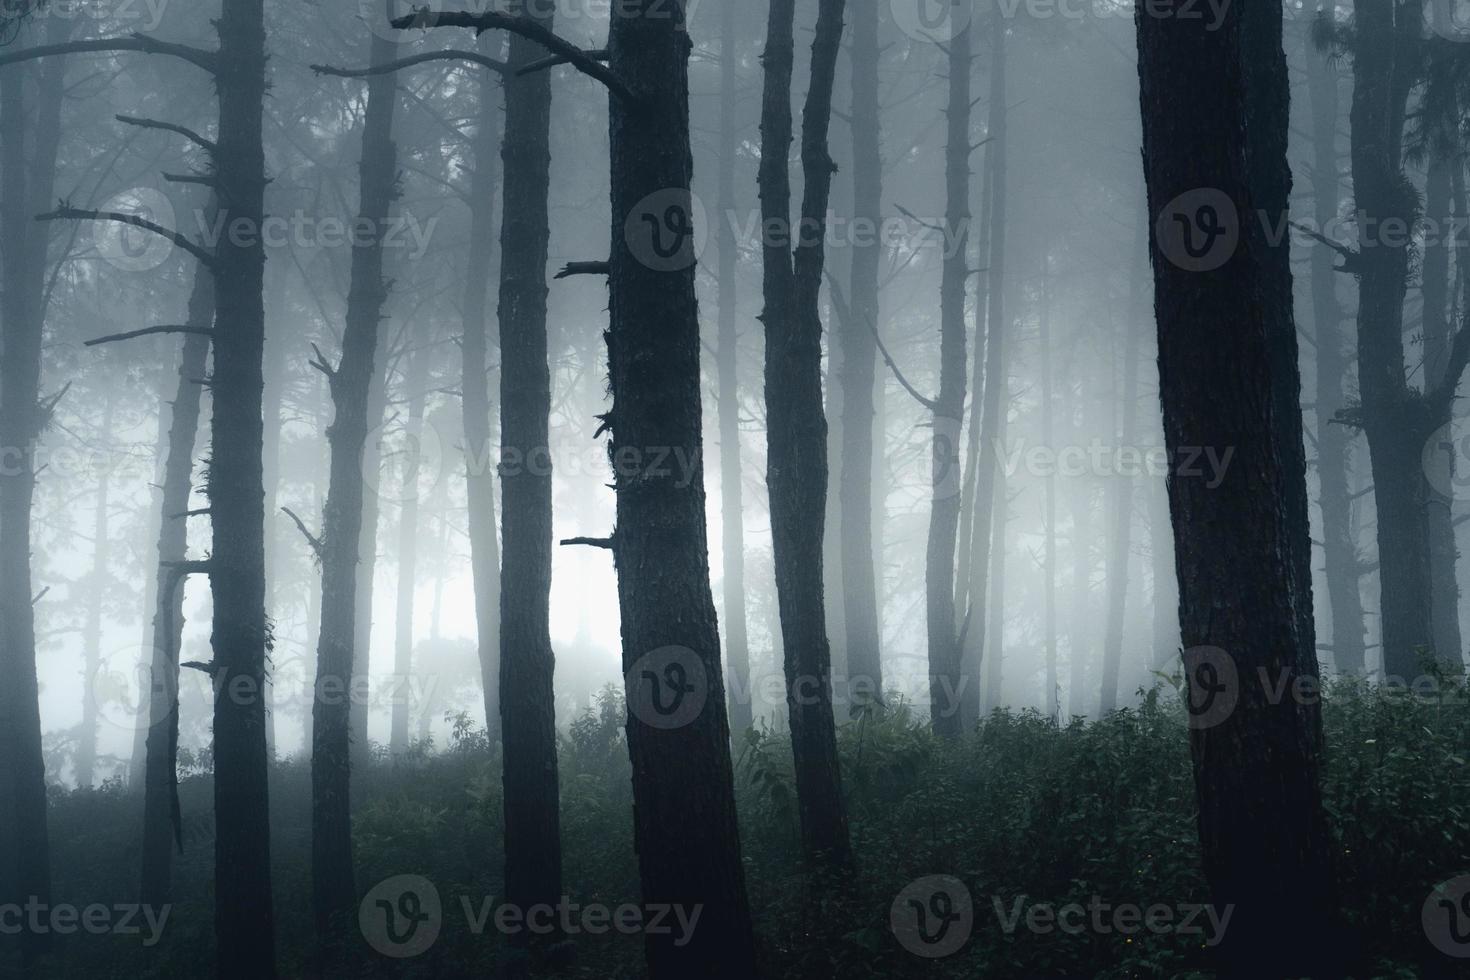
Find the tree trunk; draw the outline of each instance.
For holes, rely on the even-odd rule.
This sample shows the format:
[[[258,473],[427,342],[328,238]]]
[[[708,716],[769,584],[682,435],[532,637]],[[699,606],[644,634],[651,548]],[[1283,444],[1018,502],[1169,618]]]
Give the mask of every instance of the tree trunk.
[[[462,403],[465,438],[469,534],[477,629],[477,639],[487,731],[493,745],[500,739],[500,617],[501,579],[493,465],[491,459],[491,414],[489,392],[487,299],[494,239],[494,196],[497,183],[496,148],[499,138],[491,74],[487,68],[481,76],[470,195],[470,230],[462,311]],[[479,42],[482,53],[488,53],[488,37]]]
[[[618,574],[624,670],[631,704],[645,704],[640,658],[671,649],[681,664],[705,672],[705,703],[688,725],[659,728],[630,710],[627,733],[633,772],[636,847],[645,903],[703,903],[707,928],[679,947],[671,936],[649,934],[645,941],[651,980],[678,980],[692,976],[745,980],[756,975],[753,934],[741,863],[718,632],[709,580],[702,453],[699,326],[691,242],[683,238],[674,265],[639,260],[658,253],[636,234],[648,230],[649,194],[665,193],[673,211],[662,210],[668,231],[687,227],[691,219],[688,84],[689,36],[684,28],[682,3],[674,5],[674,18],[649,15],[669,8],[659,0],[635,0],[628,15],[611,19],[609,66],[642,100],[635,106],[610,98],[612,233],[610,289],[609,370],[612,461],[643,458],[654,447],[669,447],[691,463],[687,477],[676,477],[662,467],[616,467],[617,523],[612,545]]]
[[[335,369],[319,364],[328,374],[335,415],[327,434],[330,447],[330,477],[319,548],[322,576],[321,626],[318,643],[316,692],[313,703],[312,782],[312,877],[315,926],[323,963],[339,959],[358,898],[354,881],[350,790],[351,748],[350,711],[366,651],[357,650],[359,550],[364,531],[364,453],[371,424],[370,407],[381,318],[388,291],[383,275],[383,240],[396,190],[396,150],[391,138],[396,98],[394,75],[370,76],[362,137],[359,224],[374,229],[370,236],[354,243],[341,360]],[[391,61],[396,48],[391,41],[374,36],[370,45],[372,65]]]
[[[1111,475],[1108,498],[1110,514],[1109,543],[1105,574],[1108,606],[1104,640],[1104,651],[1099,713],[1104,716],[1116,709],[1124,636],[1124,624],[1131,544],[1134,481],[1131,475],[1119,472]],[[1142,261],[1137,261],[1130,279],[1128,313],[1124,322],[1124,339],[1120,356],[1122,360],[1122,387],[1117,400],[1122,408],[1117,443],[1119,448],[1132,446],[1137,434],[1136,418],[1137,414],[1139,361],[1138,342],[1142,326]],[[1130,255],[1142,253],[1142,237],[1140,233],[1138,245]]]
[[[391,711],[389,749],[396,757],[409,749],[409,717],[413,706],[409,698],[412,688],[418,543],[421,524],[416,466],[407,469],[401,505],[398,537],[394,657],[394,684]],[[416,432],[423,425],[431,351],[426,348],[407,354],[408,364],[404,381],[409,407],[409,427]]]
[[[970,153],[972,34],[968,25],[949,42],[946,174],[946,238],[953,236],[953,245],[948,244],[942,270],[941,303],[940,386],[932,408],[931,512],[926,549],[926,615],[931,691],[931,723],[936,734],[953,737],[965,730],[965,720],[957,695],[968,685],[978,683],[978,677],[967,680],[954,600],[955,544],[959,528],[962,477],[960,457],[967,369],[965,304],[969,276],[968,229],[970,218]]]
[[[221,236],[215,253],[217,306],[211,460],[208,483],[214,531],[210,573],[214,607],[212,640],[217,691],[214,715],[214,769],[217,971],[222,976],[258,979],[274,977],[274,923],[271,891],[268,771],[263,694],[270,637],[265,607],[263,437],[264,246],[260,237],[266,176],[262,140],[262,120],[266,63],[263,0],[225,0],[219,25],[217,84],[220,108],[216,177],[223,220],[257,233]]]
[[[1060,721],[1060,681],[1058,667],[1058,635],[1056,601],[1057,553],[1056,521],[1057,515],[1055,471],[1049,471],[1045,478],[1043,575],[1044,579],[1044,620],[1043,631],[1047,717],[1055,723]],[[1043,256],[1039,325],[1042,444],[1048,446],[1053,445],[1053,416],[1052,347],[1050,315],[1050,256]]]
[[[1145,172],[1148,191],[1165,437],[1173,472],[1169,487],[1176,542],[1194,765],[1204,866],[1216,907],[1235,906],[1234,920],[1221,948],[1225,976],[1252,976],[1334,972],[1324,963],[1334,946],[1325,932],[1333,906],[1329,848],[1319,791],[1320,711],[1311,698],[1271,698],[1271,684],[1316,681],[1305,488],[1288,248],[1271,246],[1262,225],[1284,217],[1291,176],[1286,166],[1287,88],[1280,5],[1230,8],[1217,31],[1185,19],[1143,17],[1138,22]],[[1234,447],[1231,463],[1217,482],[1179,472],[1189,447]],[[1238,240],[1199,237],[1211,215],[1238,234]],[[1271,940],[1288,920],[1300,941],[1285,945]]]
[[[835,64],[842,28],[843,0],[822,0],[813,49],[812,80],[803,114],[801,154],[806,182],[798,241],[788,242],[770,235],[764,247],[766,352],[765,375],[768,433],[768,481],[775,569],[803,845],[807,858],[841,864],[849,859],[849,841],[837,759],[822,574],[827,471],[827,434],[822,402],[820,290],[824,256],[825,222],[833,170],[827,142]],[[777,0],[771,4],[761,127],[762,151],[759,183],[763,222],[766,228],[790,228],[789,146],[792,141],[791,74],[794,62],[794,0]]]
[[[854,241],[851,252],[848,316],[842,322],[842,445],[839,495],[842,515],[840,549],[848,685],[855,703],[883,694],[879,608],[874,551],[875,382],[877,351],[875,336],[881,317],[879,271],[883,250],[877,242]],[[879,98],[879,0],[849,0],[852,9],[851,74],[852,94],[853,222],[878,227],[882,219],[883,166],[881,155],[881,118]]]
[[[719,424],[723,555],[723,591],[726,655],[730,678],[729,711],[732,733],[743,733],[753,725],[753,712],[745,590],[743,495],[739,416],[737,271],[738,251],[732,221],[718,221],[718,420]],[[731,214],[738,205],[735,190],[735,162],[737,155],[737,23],[735,3],[722,5],[720,148],[718,167],[719,206],[721,214]]]
[[[1355,0],[1354,88],[1351,109],[1351,164],[1356,208],[1364,225],[1357,262],[1359,290],[1358,335],[1358,380],[1361,397],[1360,422],[1368,440],[1377,514],[1383,662],[1384,674],[1409,680],[1418,675],[1420,654],[1434,654],[1426,482],[1421,456],[1425,443],[1438,424],[1428,402],[1408,387],[1403,346],[1403,310],[1410,268],[1410,250],[1402,236],[1377,237],[1385,221],[1410,221],[1418,206],[1417,194],[1401,169],[1406,102],[1414,79],[1407,48],[1417,42],[1417,8],[1395,0]]]
[[[160,505],[154,609],[151,616],[153,640],[145,746],[141,902],[158,908],[172,901],[172,850],[180,825],[177,782],[179,655],[184,625],[182,575],[178,570],[188,556],[188,512],[201,411],[202,391],[210,349],[209,337],[190,333],[183,342],[169,424]],[[193,328],[211,328],[215,316],[213,275],[201,265],[196,271],[186,321]],[[215,206],[212,201],[207,213],[214,214]]]
[[[1096,634],[1090,621],[1092,578],[1094,563],[1092,548],[1093,507],[1090,482],[1078,480],[1070,501],[1072,531],[1070,535],[1073,561],[1068,634],[1070,685],[1067,713],[1074,716],[1091,714],[1094,704],[1091,694],[1098,689],[1093,680],[1093,650],[1092,641]]]
[[[550,597],[552,577],[553,494],[549,434],[551,383],[548,356],[546,267],[549,245],[551,79],[545,70],[517,77],[515,69],[544,58],[545,48],[530,39],[512,35],[505,90],[504,207],[501,235],[500,320],[504,546],[501,584],[500,685],[502,727],[507,900],[522,909],[560,901],[562,883],[556,719],[553,680],[555,660],[550,637]],[[540,2],[530,15],[550,30],[555,5]]]
[[[1332,627],[1332,656],[1338,672],[1362,675],[1365,669],[1365,638],[1357,543],[1351,527],[1351,496],[1348,485],[1352,431],[1335,420],[1346,404],[1347,360],[1343,352],[1343,314],[1337,295],[1333,252],[1325,247],[1312,249],[1310,274],[1316,366],[1316,452],[1324,548],[1325,577]],[[1337,217],[1339,201],[1337,138],[1339,118],[1338,71],[1331,60],[1314,49],[1310,31],[1303,31],[1309,68],[1308,83],[1311,103],[1313,148],[1312,187],[1316,227],[1327,228]]]
[[[0,207],[0,347],[0,444],[13,454],[0,476],[0,673],[8,679],[0,696],[0,746],[7,757],[0,767],[9,778],[0,790],[0,827],[14,843],[0,873],[0,893],[7,901],[50,900],[50,871],[45,770],[40,714],[31,569],[31,512],[36,485],[35,450],[51,418],[40,392],[49,229],[31,219],[49,206],[54,180],[66,59],[57,56],[42,66],[34,126],[34,146],[28,158],[24,66],[0,70]],[[25,929],[20,946],[27,959],[51,946],[46,933]],[[48,42],[65,41],[71,21],[53,16],[48,19]]]
[[[1008,326],[1005,309],[1005,263],[1007,243],[1007,110],[1006,51],[1004,21],[997,10],[991,31],[990,124],[988,153],[990,190],[989,248],[984,387],[982,394],[980,463],[977,468],[970,564],[970,623],[960,655],[964,662],[961,675],[972,679],[959,693],[960,721],[966,730],[979,719],[981,670],[999,680],[999,657],[993,668],[985,666],[988,617],[1003,615],[1000,609],[987,608],[992,542],[999,526],[995,521],[997,487],[1002,477],[998,455],[1009,401],[1005,373],[1005,343]]]

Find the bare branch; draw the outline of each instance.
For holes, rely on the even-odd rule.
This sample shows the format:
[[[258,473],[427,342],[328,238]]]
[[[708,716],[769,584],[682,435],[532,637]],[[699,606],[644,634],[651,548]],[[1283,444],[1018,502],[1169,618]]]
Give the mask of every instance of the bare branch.
[[[46,586],[32,599],[31,604],[33,606],[37,605],[51,590],[51,586]]]
[[[554,278],[558,280],[580,275],[598,275],[605,276],[610,275],[610,263],[606,261],[578,261],[568,263]]]
[[[117,334],[108,335],[83,342],[85,347],[90,347],[148,336],[164,334],[188,334],[214,337],[214,331],[209,328],[185,325],[160,325]]]
[[[558,54],[554,54],[530,63],[515,71],[517,76],[523,76],[554,67],[567,63],[567,58]],[[587,56],[599,62],[606,62],[610,56],[606,48],[600,49],[591,49],[584,51]]]
[[[216,143],[193,130],[184,126],[144,117],[136,117],[120,114],[114,117],[124,124],[146,129],[152,129],[174,133],[183,136],[199,147],[213,155],[218,148]]]
[[[311,346],[315,356],[308,362],[310,366],[323,374],[328,380],[329,384],[335,384],[337,372],[329,363],[320,348],[313,342]]]
[[[192,255],[207,267],[214,268],[215,258],[212,252],[193,242],[178,232],[161,226],[140,216],[117,212],[106,212],[94,210],[73,208],[62,202],[55,211],[36,216],[36,221],[73,220],[95,220],[112,221],[137,227],[165,238]]]
[[[558,543],[563,546],[586,546],[610,550],[614,547],[613,537],[573,537],[562,540]]]
[[[540,44],[556,55],[565,57],[566,62],[584,74],[600,82],[619,98],[628,102],[637,102],[636,97],[625,81],[587,52],[533,20],[492,11],[478,13],[433,11],[427,8],[419,8],[413,13],[393,19],[390,24],[397,29],[444,27],[461,27],[473,29],[479,34],[494,28],[518,34]]]
[[[310,532],[300,517],[289,508],[283,507],[282,510],[295,524],[308,543],[318,560],[323,556],[324,547],[322,539]]]
[[[914,388],[905,377],[886,348],[877,329],[870,322],[869,327],[874,337],[878,348],[885,362],[904,389],[923,406],[932,412],[937,412],[939,408],[938,402],[923,395]]]
[[[1334,267],[1338,271],[1356,274],[1360,258],[1360,253],[1351,247],[1328,238],[1314,230],[1298,222],[1289,222],[1290,226],[1328,247],[1342,256],[1343,260],[1342,264]]]
[[[52,56],[92,53],[134,52],[174,56],[191,63],[212,74],[217,73],[218,57],[216,52],[183,44],[160,41],[144,34],[134,33],[125,37],[82,40],[18,50],[0,55],[0,66],[24,62]]]
[[[170,183],[194,184],[212,187],[218,187],[218,181],[215,176],[208,174],[177,174],[164,172],[162,176],[164,180]]]
[[[311,68],[316,74],[346,78],[359,78],[396,72],[428,62],[446,60],[471,62],[503,75],[509,70],[506,63],[474,51],[460,50],[442,50],[422,53],[367,68],[347,69],[326,65],[312,64]]]

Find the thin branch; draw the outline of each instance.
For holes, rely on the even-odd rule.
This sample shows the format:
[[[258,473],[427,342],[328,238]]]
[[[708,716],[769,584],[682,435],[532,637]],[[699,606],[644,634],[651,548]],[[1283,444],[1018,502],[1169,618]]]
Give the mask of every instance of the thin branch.
[[[932,412],[938,412],[939,408],[938,402],[923,395],[907,380],[885,346],[877,329],[870,322],[869,327],[874,337],[878,348],[885,362],[904,389],[923,406]]]
[[[0,56],[0,66],[35,60],[51,56],[92,53],[136,52],[148,54],[160,54],[174,56],[191,63],[212,74],[218,73],[218,56],[216,52],[183,44],[160,41],[144,34],[136,33],[124,37],[83,40],[16,50]]]
[[[1361,256],[1357,250],[1324,236],[1316,231],[1298,222],[1289,222],[1290,226],[1332,249],[1343,257],[1343,263],[1334,268],[1338,271],[1356,274]]]
[[[554,279],[559,280],[580,275],[598,275],[605,276],[610,275],[610,261],[577,261],[567,263],[565,267],[555,275]]]
[[[310,366],[323,374],[328,380],[329,384],[335,384],[337,372],[328,362],[325,356],[316,344],[312,342],[311,347],[315,356],[308,362]]]
[[[442,27],[462,27],[474,29],[477,34],[494,28],[518,34],[540,44],[553,54],[565,57],[566,62],[584,74],[600,82],[619,98],[627,102],[637,102],[636,97],[625,81],[589,53],[533,20],[493,11],[479,13],[434,11],[421,7],[414,12],[391,20],[391,26],[400,29]]]
[[[160,325],[132,331],[95,338],[84,342],[84,347],[90,347],[148,336],[164,334],[188,334],[214,337],[214,331],[210,328],[185,325]]]
[[[509,71],[506,63],[474,51],[460,50],[443,50],[417,54],[394,61],[365,68],[346,69],[328,65],[312,64],[311,68],[316,74],[346,78],[359,78],[396,72],[428,62],[446,60],[465,61],[477,64],[502,75]]]
[[[36,216],[36,221],[73,220],[98,220],[113,221],[137,227],[165,238],[191,254],[203,264],[213,269],[215,263],[215,257],[212,252],[193,242],[178,232],[161,226],[140,216],[123,213],[71,208],[63,202],[56,210]]]
[[[293,521],[312,549],[318,560],[322,559],[324,548],[322,539],[310,532],[300,517],[289,508],[283,506],[282,511]]]
[[[51,590],[51,586],[45,586],[32,600],[31,605],[34,606],[38,604]]]
[[[569,61],[564,55],[554,54],[522,66],[516,72],[516,76],[523,76],[565,64]],[[600,49],[589,49],[584,52],[589,57],[600,62],[608,62],[610,55],[607,48]]]
[[[218,180],[214,175],[206,174],[177,174],[165,172],[161,175],[165,181],[171,183],[194,184],[212,187],[218,187]]]
[[[560,540],[559,544],[563,546],[575,546],[579,545],[611,550],[614,546],[612,537],[574,537]]]
[[[184,126],[153,119],[119,114],[114,117],[124,124],[146,129],[151,129],[169,132],[183,136],[199,147],[212,154],[216,153],[218,147],[216,143],[193,130]]]

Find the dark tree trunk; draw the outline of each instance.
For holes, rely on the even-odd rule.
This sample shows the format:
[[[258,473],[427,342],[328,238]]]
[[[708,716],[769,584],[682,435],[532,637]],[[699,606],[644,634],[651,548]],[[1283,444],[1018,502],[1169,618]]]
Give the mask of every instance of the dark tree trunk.
[[[214,532],[210,571],[214,608],[212,640],[215,674],[214,769],[217,971],[221,976],[260,979],[274,976],[274,925],[271,889],[268,771],[263,693],[270,636],[265,608],[263,445],[263,273],[265,257],[261,236],[265,174],[262,127],[266,56],[263,0],[223,0],[216,79],[220,106],[216,175],[222,219],[250,231],[245,236],[222,234],[215,254],[217,306],[211,464],[208,481]]]
[[[378,534],[383,497],[378,491],[383,477],[382,441],[368,438],[363,448],[360,465],[361,473],[375,475],[374,485],[366,488],[362,500],[355,575],[356,589],[352,646],[353,658],[351,677],[361,684],[369,684],[378,547]],[[367,431],[372,432],[383,424],[388,403],[387,372],[382,365],[388,358],[387,332],[379,329],[374,356],[375,369],[369,380],[366,420]],[[349,751],[351,769],[365,769],[372,755],[368,730],[370,698],[359,695],[348,699],[350,741]]]
[[[488,365],[489,329],[487,303],[494,239],[494,197],[498,174],[496,166],[498,127],[491,75],[487,68],[481,75],[470,194],[470,230],[462,311],[462,404],[467,470],[468,524],[477,628],[477,647],[481,666],[482,688],[487,731],[493,745],[500,738],[500,623],[501,573],[492,452]],[[485,50],[490,38],[484,38],[480,46]]]
[[[995,458],[986,455],[981,442],[983,397],[986,358],[982,341],[986,334],[986,319],[988,310],[989,276],[981,273],[977,277],[975,309],[975,348],[972,364],[970,405],[964,473],[961,494],[956,585],[956,611],[961,620],[970,615],[971,606],[979,600],[970,592],[973,580],[972,566],[975,544],[975,502],[979,470],[985,460]],[[977,247],[982,261],[988,261],[990,254],[990,226],[993,189],[993,167],[987,163],[981,183],[981,216]]]
[[[5,901],[50,900],[50,873],[45,772],[42,746],[31,570],[31,513],[36,484],[35,450],[51,416],[40,394],[42,341],[45,316],[44,290],[50,229],[31,220],[49,204],[54,180],[65,59],[53,57],[43,67],[34,126],[34,145],[29,153],[24,87],[27,69],[16,66],[0,71],[0,210],[0,273],[3,277],[0,305],[0,443],[16,454],[0,476],[0,673],[8,679],[0,693],[0,746],[6,757],[0,768],[8,777],[0,804],[0,826],[11,840],[0,875]],[[46,933],[25,929],[20,941],[27,958],[50,947]],[[64,18],[52,17],[48,41],[65,40]]]
[[[1333,662],[1340,673],[1362,674],[1365,669],[1364,623],[1357,544],[1351,525],[1351,495],[1348,484],[1353,431],[1336,421],[1345,404],[1348,361],[1343,352],[1343,313],[1337,297],[1333,251],[1324,247],[1312,249],[1310,279],[1312,300],[1316,383],[1316,453],[1324,547],[1325,581],[1331,621]],[[1339,119],[1338,70],[1329,58],[1313,49],[1310,32],[1304,31],[1310,68],[1308,78],[1312,120],[1313,159],[1311,184],[1317,228],[1326,228],[1337,217],[1339,201],[1337,137]]]
[[[1183,18],[1140,17],[1138,23],[1143,126],[1166,445],[1176,473],[1170,480],[1203,863],[1217,907],[1234,904],[1234,920],[1221,948],[1225,976],[1257,976],[1331,972],[1327,927],[1333,906],[1329,846],[1319,792],[1320,711],[1310,699],[1269,697],[1273,682],[1316,681],[1305,493],[1289,252],[1269,243],[1256,209],[1270,221],[1282,218],[1291,181],[1285,160],[1288,92],[1279,5],[1230,8],[1217,31]],[[1233,447],[1235,451],[1219,485],[1177,471],[1185,447]],[[1240,235],[1237,246],[1217,238],[1198,263],[1183,246],[1206,204]],[[1272,940],[1289,921],[1297,941],[1285,945]],[[1215,189],[1202,200],[1197,188]]]
[[[805,852],[810,859],[844,863],[850,855],[836,747],[822,573],[827,477],[827,434],[822,402],[820,293],[827,208],[833,167],[827,147],[835,64],[842,31],[843,0],[821,0],[813,50],[812,80],[803,114],[801,153],[806,184],[797,241],[767,240],[764,250],[768,475],[774,555],[798,801]],[[790,228],[789,146],[792,141],[791,76],[794,60],[794,0],[773,0],[770,13],[761,130],[763,148],[759,181],[763,223],[768,228]]]
[[[179,656],[184,622],[181,566],[188,556],[188,511],[201,412],[202,390],[210,349],[209,337],[190,333],[183,342],[169,426],[161,495],[154,609],[151,616],[153,641],[145,750],[141,902],[159,907],[172,901],[172,852],[179,825],[177,775]],[[208,268],[197,268],[187,314],[188,326],[208,329],[214,321],[214,280]]]
[[[409,717],[413,706],[410,701],[415,625],[415,602],[421,502],[417,490],[417,469],[410,466],[402,498],[398,531],[394,653],[394,694],[391,705],[389,749],[393,755],[400,755],[409,749]],[[431,349],[425,348],[408,354],[408,364],[404,380],[409,408],[409,427],[416,432],[423,424],[427,395]]]
[[[839,495],[841,507],[840,551],[848,684],[855,700],[882,696],[881,641],[874,547],[875,380],[877,352],[875,331],[879,332],[881,314],[879,272],[883,249],[876,241],[852,243],[848,315],[842,322],[842,444]],[[882,219],[883,174],[879,93],[879,0],[852,0],[851,83],[852,87],[853,221],[878,227]]]
[[[504,545],[501,585],[500,684],[502,726],[507,900],[521,909],[560,901],[562,883],[556,719],[553,681],[555,662],[550,636],[550,596],[552,576],[553,495],[549,438],[551,384],[548,356],[546,267],[549,245],[550,131],[552,96],[549,72],[541,71],[518,77],[515,70],[543,58],[546,50],[532,40],[512,35],[506,84],[505,135],[502,152],[504,188],[499,309],[500,327]],[[539,2],[530,15],[550,30],[555,5]]]
[[[1003,540],[1003,526],[995,522],[996,501],[1003,475],[996,449],[1002,443],[1009,400],[1005,373],[1006,359],[1005,263],[1007,243],[1007,100],[1005,22],[997,10],[991,29],[990,117],[988,159],[990,170],[989,248],[984,387],[982,392],[980,461],[977,467],[970,563],[970,621],[963,646],[959,679],[970,678],[963,690],[958,689],[960,726],[968,730],[979,718],[981,669],[997,682],[991,698],[997,697],[1001,665],[997,654],[993,667],[984,663],[993,652],[986,649],[989,618],[1002,616],[1004,611],[989,606],[992,541]]]
[[[264,390],[263,395],[263,476],[265,495],[265,541],[267,615],[273,623],[278,610],[281,561],[278,530],[282,517],[278,509],[278,496],[281,480],[282,416],[287,378],[285,368],[287,346],[295,338],[285,330],[286,321],[288,280],[287,269],[278,267],[272,275],[270,268],[266,274],[266,342],[263,357]],[[274,678],[268,673],[265,696],[267,748],[268,759],[275,760],[279,719],[275,706]]]
[[[84,675],[82,714],[75,765],[78,788],[90,789],[94,786],[97,746],[97,703],[95,685],[101,656],[104,604],[110,581],[110,517],[109,513],[111,482],[109,469],[103,468],[99,476],[93,527],[93,568],[87,582],[86,615],[83,631]],[[99,435],[101,443],[106,447],[111,441],[117,389],[109,387],[105,400]]]
[[[1443,385],[1449,365],[1451,341],[1451,300],[1450,253],[1456,243],[1447,234],[1452,218],[1452,173],[1464,165],[1457,155],[1446,154],[1444,145],[1433,144],[1426,182],[1425,205],[1429,239],[1424,245],[1422,267],[1423,385],[1430,392]],[[1426,483],[1426,526],[1429,551],[1431,630],[1434,648],[1447,663],[1460,664],[1462,651],[1456,566],[1458,557],[1452,511],[1455,458],[1451,453],[1443,452],[1432,455],[1425,465],[1435,467]]]
[[[1124,636],[1124,625],[1131,545],[1134,492],[1134,481],[1131,475],[1114,472],[1108,485],[1109,524],[1106,568],[1107,610],[1099,713],[1104,716],[1116,709]],[[1118,447],[1132,446],[1137,435],[1137,415],[1139,362],[1138,341],[1143,327],[1142,308],[1143,270],[1141,261],[1136,263],[1130,281],[1128,312],[1123,327],[1121,391],[1117,399],[1122,409],[1117,442]],[[1132,254],[1142,253],[1142,235]]]
[[[738,249],[731,221],[718,221],[718,421],[719,425],[723,554],[723,589],[726,659],[730,676],[729,708],[731,732],[742,734],[754,724],[746,612],[742,467],[739,415],[737,271]],[[738,205],[735,189],[735,162],[737,155],[737,29],[736,4],[722,5],[720,148],[718,166],[719,207],[721,214],[731,214]]]
[[[1433,654],[1431,562],[1427,509],[1428,488],[1421,456],[1427,439],[1449,416],[1432,398],[1423,397],[1408,385],[1403,338],[1403,313],[1412,256],[1403,236],[1382,236],[1376,231],[1392,220],[1411,221],[1418,207],[1417,193],[1401,169],[1406,101],[1416,76],[1419,7],[1397,0],[1355,0],[1354,86],[1351,110],[1351,163],[1356,209],[1366,219],[1355,263],[1359,281],[1358,370],[1361,410],[1358,418],[1368,441],[1377,516],[1383,662],[1385,674],[1408,680],[1420,674],[1420,656]]]
[[[371,227],[375,233],[354,244],[341,359],[336,368],[317,362],[328,375],[335,414],[327,435],[330,446],[330,479],[319,546],[322,574],[322,596],[312,737],[312,859],[313,907],[320,952],[328,963],[340,956],[357,898],[354,880],[350,788],[352,732],[349,714],[360,661],[365,661],[365,651],[356,650],[359,552],[364,526],[364,453],[370,426],[370,407],[381,318],[388,291],[383,275],[383,240],[396,190],[396,155],[392,133],[396,94],[393,74],[370,76],[362,136],[359,224]],[[393,59],[393,42],[374,36],[370,46],[373,65]]]
[[[946,173],[946,232],[954,241],[944,260],[941,285],[940,387],[932,406],[931,513],[926,550],[926,616],[931,687],[931,723],[936,734],[953,737],[965,730],[965,720],[958,701],[966,687],[978,683],[978,678],[967,679],[954,599],[955,545],[960,523],[961,481],[960,445],[965,401],[967,357],[965,305],[969,275],[968,226],[970,219],[970,143],[972,34],[968,26],[949,41]]]

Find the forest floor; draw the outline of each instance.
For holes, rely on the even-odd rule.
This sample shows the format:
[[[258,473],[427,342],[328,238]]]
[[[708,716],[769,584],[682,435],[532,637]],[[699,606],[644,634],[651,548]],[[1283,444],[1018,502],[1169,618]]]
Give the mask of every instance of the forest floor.
[[[1057,726],[1033,713],[996,712],[970,737],[950,746],[932,737],[903,709],[843,726],[842,748],[856,863],[848,875],[823,877],[805,872],[799,856],[788,747],[781,732],[752,732],[737,748],[743,851],[763,973],[768,978],[1008,977],[1211,977],[1212,938],[1229,923],[1211,911],[1199,867],[1185,717],[1174,691],[1162,685],[1131,709],[1097,723]],[[1434,949],[1421,916],[1434,886],[1470,872],[1470,709],[1461,690],[1431,700],[1338,684],[1323,707],[1328,747],[1324,792],[1338,856],[1341,899],[1359,975],[1378,977],[1454,976],[1464,966]],[[352,976],[442,977],[519,975],[527,963],[490,910],[501,903],[501,807],[498,760],[462,724],[452,745],[391,761],[381,753],[355,780],[357,885],[362,893],[397,875],[427,878],[439,898],[438,937],[416,956],[392,959],[361,943]],[[608,692],[600,706],[572,723],[561,752],[562,820],[570,941],[538,953],[538,975],[606,980],[642,976],[642,941],[635,928],[618,927],[618,907],[639,901],[631,832],[631,793],[619,698]],[[141,916],[139,933],[62,936],[44,977],[200,977],[212,974],[211,789],[207,772],[182,781],[185,848],[175,866],[176,902],[156,943]],[[141,802],[118,785],[54,795],[50,814],[56,902],[116,906],[135,901]],[[276,938],[281,977],[307,977],[313,933],[309,902],[309,765],[295,760],[275,767],[272,794]],[[942,916],[963,908],[967,892],[971,916],[905,930],[920,905]]]

